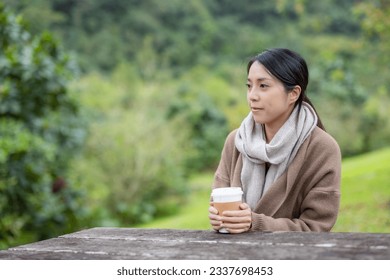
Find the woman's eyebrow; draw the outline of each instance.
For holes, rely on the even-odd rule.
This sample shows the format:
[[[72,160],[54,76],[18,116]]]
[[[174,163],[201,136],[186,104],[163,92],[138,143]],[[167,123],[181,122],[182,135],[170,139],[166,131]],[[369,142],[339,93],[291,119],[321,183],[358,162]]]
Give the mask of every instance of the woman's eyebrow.
[[[270,78],[265,77],[261,77],[256,79],[257,82],[261,82],[267,80],[273,80]],[[249,82],[253,81],[249,78],[247,78],[247,81]]]

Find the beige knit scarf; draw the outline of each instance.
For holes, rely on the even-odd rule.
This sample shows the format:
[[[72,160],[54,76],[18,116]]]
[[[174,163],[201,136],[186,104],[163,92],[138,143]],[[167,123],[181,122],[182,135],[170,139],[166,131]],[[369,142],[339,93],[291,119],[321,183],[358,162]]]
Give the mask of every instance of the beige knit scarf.
[[[294,158],[300,147],[316,126],[318,120],[316,114],[311,106],[307,103],[303,102],[300,112],[297,105],[288,119],[272,139],[270,143],[266,143],[265,135],[263,125],[256,123],[255,122],[251,113],[244,119],[236,134],[235,143],[237,149],[243,156],[243,167],[241,173],[241,181],[244,192],[245,200],[253,210],[260,199],[270,187],[285,171]],[[270,166],[266,174],[265,163],[269,162]]]

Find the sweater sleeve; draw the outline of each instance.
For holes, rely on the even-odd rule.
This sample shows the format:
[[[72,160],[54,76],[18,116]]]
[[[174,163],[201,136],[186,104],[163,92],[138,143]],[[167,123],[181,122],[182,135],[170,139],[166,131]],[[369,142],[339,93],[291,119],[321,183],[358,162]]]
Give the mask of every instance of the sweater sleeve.
[[[305,199],[303,207],[303,211],[299,218],[295,218],[291,219],[287,218],[276,218],[252,212],[252,226],[251,230],[266,231],[314,231],[318,232],[325,231],[330,231],[334,224],[335,223],[339,206],[340,194],[335,192],[331,192],[311,191]]]
[[[227,137],[221,154],[221,158],[217,169],[214,176],[214,180],[213,187],[227,187],[231,185],[231,176],[232,176],[231,172],[233,161],[233,152],[235,148],[235,131],[232,131]]]
[[[308,149],[307,161],[303,168],[303,175],[308,178],[302,181],[308,186],[303,186],[302,189],[308,189],[299,207],[299,216],[286,218],[282,217],[276,218],[259,213],[252,213],[252,230],[269,231],[330,231],[336,222],[340,201],[341,156],[340,150],[333,138],[329,137],[327,141],[319,143],[314,143],[311,149]]]

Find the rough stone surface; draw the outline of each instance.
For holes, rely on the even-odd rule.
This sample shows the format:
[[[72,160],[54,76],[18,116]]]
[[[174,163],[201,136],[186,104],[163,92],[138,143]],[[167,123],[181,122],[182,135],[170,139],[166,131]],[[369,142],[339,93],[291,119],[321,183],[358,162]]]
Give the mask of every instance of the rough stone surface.
[[[148,260],[161,259],[253,259],[268,259],[272,260],[289,259],[321,259],[325,260],[332,259],[390,259],[390,234],[350,233],[313,233],[291,232],[276,232],[270,233],[252,232],[241,234],[220,234],[213,231],[190,230],[154,229],[115,228],[93,228],[34,243],[11,248],[0,252],[0,259],[72,259],[77,260],[90,259],[127,259]]]

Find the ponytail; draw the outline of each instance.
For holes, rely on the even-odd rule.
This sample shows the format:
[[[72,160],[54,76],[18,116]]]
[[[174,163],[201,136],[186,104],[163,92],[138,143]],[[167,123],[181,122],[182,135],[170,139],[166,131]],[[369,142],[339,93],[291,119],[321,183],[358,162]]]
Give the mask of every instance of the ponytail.
[[[307,103],[312,107],[314,111],[317,116],[318,120],[317,122],[317,126],[323,130],[323,131],[327,131],[326,130],[321,120],[319,115],[316,110],[314,106],[308,97],[304,94],[303,95],[302,101]],[[302,109],[301,108],[302,102],[299,102],[299,108],[298,110]]]

